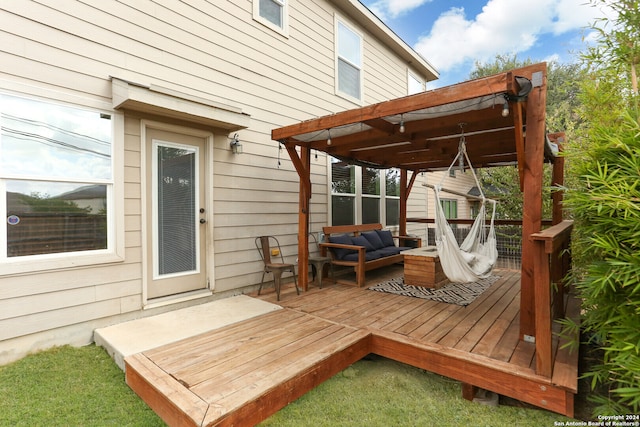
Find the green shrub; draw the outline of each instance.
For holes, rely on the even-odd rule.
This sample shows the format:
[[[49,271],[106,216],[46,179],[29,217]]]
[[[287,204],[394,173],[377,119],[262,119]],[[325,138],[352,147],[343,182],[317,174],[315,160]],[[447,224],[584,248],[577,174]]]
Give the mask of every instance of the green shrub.
[[[598,398],[600,406],[596,410],[601,414],[637,413],[640,408],[640,126],[637,113],[626,112],[622,119],[592,129],[588,146],[573,156],[573,174],[580,179],[579,188],[566,192],[565,203],[576,222],[574,240],[574,277],[584,308],[583,329],[603,351],[604,357],[601,365],[587,375],[592,378],[592,386],[608,387],[608,393]]]

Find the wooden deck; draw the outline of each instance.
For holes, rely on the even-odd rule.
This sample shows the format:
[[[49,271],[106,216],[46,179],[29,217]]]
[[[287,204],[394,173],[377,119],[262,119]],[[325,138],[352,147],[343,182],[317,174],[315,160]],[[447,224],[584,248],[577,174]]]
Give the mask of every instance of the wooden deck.
[[[498,270],[500,279],[470,305],[466,307],[370,291],[360,288],[329,284],[323,289],[312,288],[298,297],[292,288],[283,288],[280,304],[283,309],[211,332],[129,357],[125,360],[127,382],[169,425],[254,425],[369,353],[373,353],[461,381],[467,398],[479,387],[569,416],[573,416],[573,398],[577,390],[577,356],[555,345],[557,353],[552,379],[535,374],[535,345],[519,340],[519,315],[520,275],[518,271]],[[380,275],[368,274],[367,283],[372,284],[388,275],[398,275],[402,272],[395,266],[387,269]],[[579,308],[575,300],[569,297],[567,313],[577,315]],[[260,298],[275,302],[275,293],[268,293]]]

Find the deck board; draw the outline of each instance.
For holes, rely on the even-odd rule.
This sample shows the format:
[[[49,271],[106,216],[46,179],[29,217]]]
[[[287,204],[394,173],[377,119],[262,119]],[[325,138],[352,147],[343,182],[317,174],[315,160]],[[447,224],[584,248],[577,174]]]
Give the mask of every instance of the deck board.
[[[518,303],[518,308],[517,313],[513,320],[498,341],[498,342],[491,352],[490,357],[497,360],[506,362],[510,361],[520,340],[519,338],[520,334],[519,315],[520,307]]]
[[[229,371],[222,370],[189,388],[204,400],[232,406],[247,393],[260,395],[283,379],[294,378],[296,373],[304,370],[312,362],[322,359],[323,353],[330,354],[337,349],[342,347],[343,342],[350,342],[358,331],[348,329],[336,325],[332,325],[329,332],[319,341],[315,338],[310,343],[308,339],[303,343],[292,342],[277,349],[271,349],[257,357],[253,358]]]
[[[515,283],[509,288],[503,286],[502,291],[506,290],[499,298],[496,303],[477,319],[470,328],[463,332],[464,334],[457,343],[454,344],[441,341],[439,344],[451,346],[458,349],[471,352],[481,340],[487,332],[497,321],[517,296],[519,290]],[[475,316],[479,315],[481,313],[476,313]],[[516,299],[519,303],[519,298]],[[499,294],[497,291],[495,294]]]
[[[451,348],[459,339],[461,334],[465,333],[467,329],[466,324],[470,326],[482,316],[494,302],[494,297],[496,286],[492,286],[475,300],[471,305],[457,310],[449,316],[435,328],[419,339],[430,342],[437,342],[444,341],[445,343],[451,343]]]
[[[298,325],[297,329],[289,328],[279,328],[275,330],[262,331],[259,337],[255,336],[250,346],[237,346],[233,351],[229,351],[220,357],[212,360],[208,363],[193,364],[184,369],[169,372],[187,386],[195,390],[203,384],[214,379],[217,387],[222,388],[226,383],[247,374],[253,374],[262,370],[267,366],[272,366],[274,359],[277,363],[281,363],[280,359],[289,359],[293,363],[290,353],[294,352],[299,347],[304,347],[314,342],[320,337],[343,330],[340,326],[320,324],[313,319],[307,318]]]
[[[393,331],[399,334],[411,336],[420,339],[427,335],[442,325],[444,321],[445,321],[458,311],[463,310],[463,307],[447,304],[446,305],[435,303],[435,305],[427,306],[425,311],[417,316],[410,322],[401,327]]]
[[[504,270],[497,273],[502,277],[467,307],[371,291],[356,287],[326,283],[323,289],[312,288],[298,297],[292,287],[285,286],[281,292],[280,310],[126,358],[128,384],[171,425],[254,425],[368,353],[375,353],[558,412],[573,415],[573,393],[577,393],[577,354],[573,354],[556,342],[557,357],[552,379],[535,375],[535,345],[519,340],[520,272]],[[578,315],[579,304],[569,301],[567,311]],[[260,298],[275,303],[275,294],[267,291]],[[387,274],[398,274],[392,266]]]
[[[262,317],[263,326],[261,335],[257,335],[258,331],[250,322],[242,322],[236,325],[202,334],[191,339],[187,339],[146,352],[149,358],[153,360],[170,373],[175,372],[187,366],[208,363],[212,360],[219,360],[222,354],[232,358],[234,352],[239,352],[240,344],[256,339],[256,336],[261,337],[273,334],[282,324],[295,323],[302,318],[303,314],[289,311],[280,313],[278,309],[278,313],[269,313]]]
[[[520,302],[518,297],[516,295],[497,319],[492,324],[482,338],[475,346],[472,351],[477,354],[488,356],[494,355],[494,351],[499,347],[499,341],[507,337],[509,328],[517,319],[520,308]],[[511,357],[511,356],[500,359],[506,361]],[[517,341],[518,337],[518,333],[516,331],[515,340]]]

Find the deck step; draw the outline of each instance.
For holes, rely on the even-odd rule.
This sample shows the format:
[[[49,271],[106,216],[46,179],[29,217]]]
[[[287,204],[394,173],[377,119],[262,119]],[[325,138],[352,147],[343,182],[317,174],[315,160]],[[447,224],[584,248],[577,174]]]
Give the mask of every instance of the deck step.
[[[254,318],[189,339],[130,356],[125,359],[127,384],[169,425],[255,425],[313,388],[368,354],[370,349],[369,332],[327,321],[314,316],[285,309]]]
[[[94,339],[97,345],[103,347],[121,369],[125,370],[124,357],[191,337],[276,310],[281,309],[278,305],[243,295],[239,295],[148,317],[134,320],[94,330]]]

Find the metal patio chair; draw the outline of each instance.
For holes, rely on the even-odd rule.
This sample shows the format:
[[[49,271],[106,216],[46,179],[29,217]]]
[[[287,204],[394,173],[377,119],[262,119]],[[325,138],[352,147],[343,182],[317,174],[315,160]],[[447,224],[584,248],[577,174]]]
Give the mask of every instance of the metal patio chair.
[[[325,265],[329,264],[329,277],[333,277],[333,266],[331,263],[331,257],[327,256],[321,256],[319,251],[317,255],[311,255],[312,251],[312,244],[313,246],[313,251],[318,251],[319,249],[318,242],[316,237],[314,233],[309,233],[310,238],[309,243],[309,254],[308,262],[312,269],[312,281],[315,281],[316,275],[318,276],[318,284],[319,288],[322,288],[323,269]]]
[[[280,298],[281,279],[284,272],[292,272],[297,294],[300,295],[299,291],[294,264],[285,263],[281,248],[279,242],[275,236],[260,236],[255,239],[255,244],[261,256],[264,266],[261,282],[258,293],[259,296],[264,282],[265,274],[269,273],[273,274],[274,280],[274,285],[276,292],[278,302]],[[277,262],[272,262],[273,258]]]

